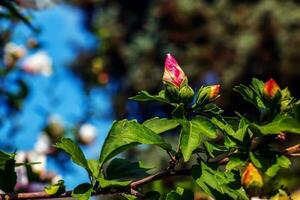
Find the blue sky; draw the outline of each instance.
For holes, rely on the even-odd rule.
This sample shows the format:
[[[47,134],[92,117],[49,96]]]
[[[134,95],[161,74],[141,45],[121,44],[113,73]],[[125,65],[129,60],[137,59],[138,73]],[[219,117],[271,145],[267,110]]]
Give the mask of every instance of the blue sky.
[[[18,150],[30,150],[34,144],[46,119],[44,114],[47,112],[60,116],[66,126],[70,126],[80,119],[84,111],[83,109],[85,104],[88,99],[83,92],[81,81],[71,73],[68,68],[68,64],[75,58],[76,54],[71,44],[75,44],[82,48],[94,48],[98,43],[94,37],[84,29],[82,23],[83,17],[81,11],[75,8],[65,5],[61,5],[47,10],[37,11],[32,12],[33,16],[33,24],[42,29],[41,33],[36,36],[33,32],[24,25],[19,25],[14,32],[13,41],[19,44],[23,44],[29,37],[33,36],[42,42],[43,46],[42,50],[46,51],[53,59],[54,67],[54,73],[50,78],[39,76],[26,75],[25,78],[29,84],[31,92],[25,103],[23,111],[17,119],[21,127],[21,131],[12,139],[8,134],[5,139],[11,141]],[[88,158],[97,158],[104,139],[111,125],[113,119],[112,112],[111,95],[113,91],[112,84],[105,87],[93,90],[92,95],[92,100],[95,107],[102,117],[92,120],[92,122],[97,128],[98,137],[96,142],[92,146],[86,147],[82,147]],[[56,160],[48,159],[48,169],[53,170],[63,175],[67,187],[70,188],[74,187],[83,180],[88,180],[84,171],[77,167],[69,164],[67,172],[60,168]]]

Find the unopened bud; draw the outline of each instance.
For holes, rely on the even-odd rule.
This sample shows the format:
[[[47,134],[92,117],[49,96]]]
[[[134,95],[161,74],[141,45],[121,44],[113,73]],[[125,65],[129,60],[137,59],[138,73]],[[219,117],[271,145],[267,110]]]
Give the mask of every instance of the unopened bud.
[[[166,60],[165,61],[165,65],[163,79],[164,84],[168,84],[167,83],[171,84],[177,88],[181,88],[180,87],[184,82],[187,78],[183,70],[181,69],[176,60],[171,54],[167,54]]]
[[[280,92],[280,88],[276,82],[274,81],[276,80],[271,79],[264,84],[263,92],[264,96],[268,98],[273,99],[278,92]]]
[[[259,188],[263,186],[263,181],[262,177],[259,172],[257,168],[251,163],[249,163],[246,168],[242,175],[241,184],[247,188],[252,187],[259,187]]]

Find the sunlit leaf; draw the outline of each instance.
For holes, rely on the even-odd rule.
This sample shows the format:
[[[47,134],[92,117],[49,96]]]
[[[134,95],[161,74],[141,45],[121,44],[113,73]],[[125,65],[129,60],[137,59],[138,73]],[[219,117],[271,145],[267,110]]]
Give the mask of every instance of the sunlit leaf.
[[[44,190],[47,194],[52,195],[57,195],[61,194],[65,192],[65,187],[64,182],[63,180],[59,180],[58,183],[53,184],[49,186],[46,186]]]
[[[68,138],[62,138],[60,142],[58,142],[54,145],[55,147],[63,150],[67,153],[68,153],[71,158],[73,162],[87,170],[90,175],[91,173],[90,169],[89,171],[89,166],[87,161],[82,151],[78,145],[70,139]]]
[[[171,130],[175,128],[179,125],[178,121],[174,119],[170,119],[162,118],[162,119],[157,117],[150,119],[149,119],[142,124],[154,132],[158,134]]]
[[[108,160],[118,154],[138,144],[148,144],[157,145],[167,150],[171,150],[171,146],[164,141],[160,136],[145,126],[141,124],[134,120],[129,121],[127,120],[123,120],[115,122],[114,123],[106,139],[102,148],[99,160],[101,165]]]

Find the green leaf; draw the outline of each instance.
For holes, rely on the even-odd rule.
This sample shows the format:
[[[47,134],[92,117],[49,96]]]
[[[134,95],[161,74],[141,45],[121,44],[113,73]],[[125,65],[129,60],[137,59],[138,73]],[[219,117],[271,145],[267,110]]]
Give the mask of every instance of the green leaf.
[[[248,130],[249,124],[245,124],[247,123],[242,119],[240,121],[239,129],[237,130],[235,136],[236,134],[236,139],[237,137],[239,141],[244,141],[245,135],[246,135]]]
[[[3,165],[1,170],[0,168],[0,189],[6,193],[9,193],[14,192],[14,188],[16,184],[17,178],[17,176],[15,170],[15,164],[14,155],[13,158],[8,159],[10,160],[6,160],[4,166]],[[2,160],[4,154],[2,154]]]
[[[262,94],[263,89],[264,85],[264,82],[256,78],[253,78],[251,82],[253,84],[250,86],[252,89],[256,94],[261,96]]]
[[[239,141],[243,141],[244,133],[243,131],[246,131],[244,130],[242,130],[238,133],[235,132],[231,125],[224,121],[224,122],[221,121],[216,118],[212,118],[211,122],[214,124],[220,129],[226,133],[230,136]]]
[[[58,183],[53,184],[49,186],[46,186],[44,189],[45,192],[50,195],[59,195],[65,192],[65,187],[64,182],[63,180],[59,180]]]
[[[184,160],[184,162],[190,161],[189,160],[193,152],[200,144],[202,140],[199,130],[196,129],[192,122],[192,121],[185,120],[181,120],[182,130],[180,136],[180,146]]]
[[[218,171],[207,165],[203,162],[201,162],[200,165],[194,165],[192,168],[192,176],[198,185],[209,195],[216,198],[217,199],[225,199],[229,197],[233,199],[248,199],[248,198],[245,192],[241,186],[241,185],[237,184],[240,177],[235,177],[235,174],[231,172],[222,172]]]
[[[91,172],[92,177],[97,178],[99,177],[100,173],[100,168],[99,161],[97,160],[92,159],[88,160],[88,163],[89,169]]]
[[[91,174],[91,172],[89,168],[88,163],[82,151],[79,146],[70,139],[68,138],[62,138],[60,142],[58,142],[54,145],[55,147],[63,150],[67,153],[68,153],[74,163],[84,168],[88,171],[89,174]]]
[[[217,136],[217,131],[215,126],[206,118],[202,116],[196,116],[191,120],[191,124],[192,122],[194,128],[198,130],[200,134],[204,134],[206,136],[211,139],[215,139]]]
[[[110,131],[106,139],[102,148],[99,160],[100,162],[100,167],[105,162],[116,155],[138,144],[148,144],[157,145],[167,150],[171,150],[171,146],[164,141],[160,136],[145,126],[140,124],[135,120],[128,121],[127,119],[115,122],[114,122]]]
[[[250,88],[242,84],[239,85],[234,87],[234,91],[235,91],[241,94],[244,100],[247,101],[252,104],[262,112],[266,112],[268,110],[266,106],[262,100],[261,94],[262,88],[260,88],[261,86],[261,82],[258,81],[260,80],[255,79],[257,80],[253,80],[252,83],[253,84]]]
[[[104,179],[100,177],[96,180],[99,182],[99,188],[103,189],[106,188],[123,188],[129,186],[132,181],[124,181],[108,180]]]
[[[5,165],[8,160],[14,159],[15,154],[8,153],[1,151],[0,152],[0,170],[4,170],[5,169]]]
[[[179,104],[178,103],[175,107],[172,112],[172,116],[175,118],[180,119],[185,118],[185,111],[184,104],[182,103]]]
[[[165,200],[182,200],[181,196],[177,193],[174,191],[170,191],[172,192],[169,192],[166,196]]]
[[[251,124],[253,125],[257,128],[258,128],[261,133],[265,135],[273,134],[277,134],[281,132],[287,132],[300,134],[300,121],[294,118],[286,113],[280,113],[282,114],[278,114],[273,121],[267,124],[263,125]]]
[[[140,178],[145,176],[148,175],[146,172],[151,169],[144,166],[143,165],[141,162],[130,162],[129,160],[120,158],[115,158],[110,162],[105,171],[106,177],[106,179],[110,180],[115,179],[119,179]]]
[[[209,155],[213,158],[215,157],[214,153],[220,153],[228,151],[229,150],[225,147],[220,145],[214,144],[208,142],[204,142],[204,145]]]
[[[158,134],[171,130],[175,128],[179,125],[178,121],[174,119],[170,119],[162,118],[162,119],[157,117],[150,119],[149,119],[142,124],[154,132]]]
[[[84,183],[79,185],[73,190],[72,195],[72,197],[76,198],[78,200],[89,200],[92,194],[93,190],[92,185],[88,183]]]
[[[250,152],[249,155],[251,162],[258,168],[262,168],[263,167],[261,161],[257,158],[256,157],[253,153],[254,152]]]
[[[194,199],[194,195],[192,191],[190,190],[185,189],[181,187],[177,187],[176,189],[176,193],[177,193],[181,196],[183,200],[187,200]]]
[[[291,161],[285,156],[279,154],[273,151],[271,151],[263,150],[261,154],[255,154],[251,152],[250,151],[249,156],[254,165],[258,168],[261,168],[264,173],[268,176],[270,177],[274,177],[280,169],[281,168],[289,168],[291,164]]]
[[[280,169],[281,167],[284,168],[289,168],[291,164],[290,160],[287,157],[283,156],[276,156],[276,162],[271,165],[265,172],[265,174],[271,177],[274,177]]]
[[[226,166],[226,171],[230,171],[234,169],[239,169],[236,167],[240,166],[244,166],[246,164],[246,160],[244,159],[240,156],[231,156],[229,159],[229,161]]]
[[[212,138],[216,138],[217,136],[217,132],[215,127],[207,118],[200,116],[195,116],[191,121],[185,120],[181,120],[182,129],[180,139],[180,148],[181,148],[184,160],[186,163],[190,158],[191,156],[193,151],[199,146],[204,137]]]
[[[170,102],[166,99],[165,95],[165,91],[163,90],[161,91],[160,91],[158,95],[152,95],[150,94],[146,91],[142,91],[140,92],[135,96],[129,98],[130,100],[143,101],[141,102],[150,101],[158,101],[164,103],[170,104]]]

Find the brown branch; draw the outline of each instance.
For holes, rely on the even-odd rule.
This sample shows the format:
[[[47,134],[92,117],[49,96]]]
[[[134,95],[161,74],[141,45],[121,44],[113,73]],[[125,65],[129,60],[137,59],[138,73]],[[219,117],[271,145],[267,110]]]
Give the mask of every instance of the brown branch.
[[[172,171],[165,171],[152,175],[149,176],[136,181],[132,182],[130,186],[135,189],[138,188],[138,187],[154,181],[162,179],[169,177],[176,176],[186,176],[191,175],[191,171],[188,169],[182,169],[184,170]]]
[[[289,157],[300,157],[300,153],[298,153],[300,150],[300,144],[298,144],[287,148],[282,151],[281,150],[281,154]],[[237,153],[237,151],[236,151],[232,153],[231,153],[224,157],[212,160],[209,162],[215,162],[219,164],[219,165],[223,165],[228,163],[229,161],[229,156],[235,153]]]
[[[286,156],[299,152],[300,150],[300,143],[298,144],[297,144],[287,148],[284,150],[282,152],[283,155],[288,155]]]
[[[142,200],[143,196],[137,189],[141,186],[154,181],[175,176],[186,176],[191,175],[191,171],[188,169],[183,169],[185,170],[171,171],[165,171],[152,175],[146,177],[132,182],[130,186],[130,187],[111,188],[100,190],[92,194],[93,195],[114,194],[122,193],[126,192],[131,193],[131,194],[136,196]],[[50,195],[45,192],[40,192],[22,193],[18,193],[0,194],[0,200],[4,200],[23,199],[53,199],[57,198],[60,199],[64,198],[71,197],[72,191],[68,191],[64,193],[59,195]]]
[[[4,194],[1,194],[0,196],[0,200],[4,200],[21,199],[41,199],[58,198],[62,198],[71,197],[71,195],[72,191],[68,191],[58,196],[56,196],[50,195],[45,192],[40,192],[22,193],[13,194],[15,193]]]

